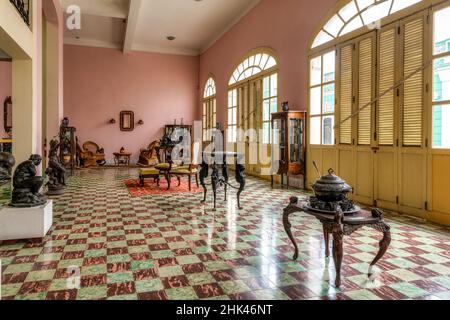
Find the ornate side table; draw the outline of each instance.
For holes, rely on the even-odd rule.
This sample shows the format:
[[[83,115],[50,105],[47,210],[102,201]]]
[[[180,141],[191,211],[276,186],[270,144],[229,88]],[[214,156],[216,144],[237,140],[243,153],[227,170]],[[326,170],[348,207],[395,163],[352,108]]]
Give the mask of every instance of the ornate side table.
[[[214,211],[217,207],[217,191],[219,187],[224,187],[225,195],[225,201],[227,201],[227,187],[229,186],[238,190],[237,197],[238,205],[239,209],[243,209],[240,204],[240,195],[244,190],[246,181],[245,172],[245,168],[243,160],[243,155],[233,152],[204,152],[200,173],[200,182],[204,190],[204,198],[202,203],[206,203],[207,190],[205,180],[208,176],[210,166],[212,169],[211,182],[214,198]],[[229,183],[229,169],[228,158],[235,158],[236,172],[235,176],[236,180],[239,184],[239,187],[235,187]]]
[[[114,156],[114,161],[117,166],[123,165],[128,166],[130,165],[130,161],[132,154],[133,153],[123,152],[118,152],[113,154]]]
[[[336,270],[336,278],[335,283],[336,287],[340,287],[341,283],[341,269],[343,257],[343,236],[349,236],[356,231],[366,226],[377,230],[383,233],[383,238],[379,244],[380,250],[372,262],[369,269],[368,275],[371,276],[373,267],[386,253],[391,242],[391,237],[390,226],[383,220],[383,211],[374,208],[371,212],[363,210],[357,213],[349,215],[344,215],[341,210],[333,214],[321,213],[311,210],[301,203],[300,205],[297,197],[290,198],[290,204],[284,209],[283,218],[283,224],[286,232],[295,247],[295,253],[293,259],[297,260],[299,254],[299,250],[295,239],[291,231],[291,224],[289,221],[289,216],[294,213],[301,212],[314,216],[322,223],[325,241],[326,251],[326,257],[330,257],[329,244],[330,233],[333,235],[333,250],[332,252]]]

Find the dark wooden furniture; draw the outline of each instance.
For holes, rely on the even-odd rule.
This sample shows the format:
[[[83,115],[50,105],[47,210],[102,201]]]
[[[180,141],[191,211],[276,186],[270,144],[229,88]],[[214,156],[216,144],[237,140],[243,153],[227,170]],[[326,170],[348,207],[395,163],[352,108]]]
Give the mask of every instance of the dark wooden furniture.
[[[12,136],[12,99],[10,96],[6,98],[4,102],[4,129],[6,133],[10,136]]]
[[[180,144],[180,137],[189,137],[191,143],[193,140],[193,127],[190,125],[165,125],[164,136],[169,137],[172,141],[176,141]],[[160,162],[169,162],[167,155],[170,154],[173,148],[169,148],[171,150],[165,150],[168,148],[163,145],[159,149],[158,155]],[[184,157],[181,153],[179,157]]]
[[[189,135],[192,141],[192,126],[190,125],[166,125],[165,128],[165,135],[169,135],[171,139],[175,141],[179,141],[179,137],[185,135]]]
[[[120,130],[126,132],[133,131],[134,129],[134,112],[130,111],[124,111],[120,112]]]
[[[156,182],[158,187],[160,186],[160,182],[161,172],[158,170],[154,168],[141,168],[139,171],[139,176],[140,186],[143,187],[145,186],[145,179],[151,178]]]
[[[287,187],[289,187],[289,176],[302,174],[305,178],[306,168],[305,169],[306,158],[306,112],[296,111],[287,111],[287,112],[272,113],[272,130],[275,130],[272,147],[272,163],[273,173],[271,179],[273,188],[274,180],[274,175],[281,175],[281,185],[284,186],[284,175],[287,179]],[[279,159],[273,157],[278,153],[279,155]],[[279,148],[279,152],[275,149],[275,148]]]
[[[117,152],[115,153],[114,154],[113,152],[115,165],[120,166],[120,165],[129,166],[130,164],[132,153],[126,152]]]
[[[63,124],[60,128],[60,143],[61,141],[60,150],[60,160],[62,164],[66,167],[71,169],[72,173],[75,166],[76,166],[77,158],[77,151],[76,132],[76,128],[67,126]]]
[[[223,152],[216,151],[212,152],[204,152],[200,173],[200,183],[204,190],[204,198],[202,203],[206,203],[207,190],[205,180],[209,173],[210,165],[212,169],[211,182],[214,198],[214,211],[217,207],[217,191],[219,187],[223,186],[225,190],[225,201],[227,201],[227,187],[229,186],[238,190],[237,195],[238,209],[242,209],[240,202],[240,195],[244,190],[246,181],[245,176],[245,168],[244,164],[245,162],[244,155],[233,152]],[[232,186],[229,182],[229,177],[228,158],[234,158],[236,166],[235,178],[239,185],[239,187]]]
[[[341,211],[334,214],[323,213],[313,210],[308,209],[305,204],[300,204],[298,198],[294,197],[290,199],[290,204],[284,209],[283,216],[283,224],[286,232],[295,247],[294,261],[298,258],[299,250],[295,239],[291,230],[291,224],[289,221],[289,216],[294,213],[301,212],[314,216],[322,223],[325,241],[326,251],[326,257],[330,257],[329,246],[329,235],[333,234],[333,252],[332,252],[336,270],[336,278],[335,283],[336,287],[340,287],[341,283],[341,269],[343,257],[343,236],[349,236],[356,231],[364,227],[369,227],[377,230],[383,233],[383,238],[379,244],[380,250],[372,262],[369,269],[369,278],[372,274],[372,268],[386,253],[391,242],[391,237],[390,226],[383,220],[383,212],[378,209],[373,209],[372,212],[364,210],[351,215],[344,215]]]
[[[194,176],[196,183],[197,187],[199,187],[199,171],[198,169],[199,159],[201,152],[201,142],[194,142],[191,147],[190,162],[189,164],[178,167],[169,171],[169,177],[172,175],[180,178],[184,176],[188,176],[188,181],[189,191],[193,190],[191,186],[192,184],[192,179]]]

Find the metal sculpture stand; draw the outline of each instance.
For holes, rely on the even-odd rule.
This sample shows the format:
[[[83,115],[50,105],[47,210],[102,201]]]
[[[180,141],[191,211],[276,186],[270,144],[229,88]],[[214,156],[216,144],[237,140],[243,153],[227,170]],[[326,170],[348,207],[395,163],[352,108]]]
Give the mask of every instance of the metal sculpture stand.
[[[240,197],[245,188],[246,181],[245,172],[245,166],[239,163],[239,155],[236,153],[230,153],[223,152],[210,154],[207,156],[215,159],[215,156],[223,156],[223,162],[220,164],[214,163],[210,165],[203,159],[200,172],[200,183],[204,190],[204,198],[200,203],[206,203],[207,190],[206,186],[211,185],[212,187],[214,199],[214,210],[217,210],[217,192],[220,187],[224,187],[225,196],[223,201],[227,201],[227,196],[228,186],[234,189],[238,190],[237,195],[238,209],[242,210],[243,208],[240,201]],[[234,157],[236,160],[236,173],[235,177],[239,185],[238,187],[234,186],[229,183],[229,169],[226,157]],[[205,180],[208,176],[210,166],[212,169],[211,180],[211,184],[206,184]],[[222,175],[220,176],[220,171],[221,169]]]

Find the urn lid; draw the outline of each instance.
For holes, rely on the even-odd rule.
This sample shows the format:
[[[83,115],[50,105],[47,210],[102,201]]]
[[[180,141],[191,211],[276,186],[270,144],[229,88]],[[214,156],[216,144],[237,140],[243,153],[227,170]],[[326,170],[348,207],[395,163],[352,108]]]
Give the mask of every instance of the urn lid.
[[[333,169],[329,169],[328,172],[328,174],[323,176],[319,179],[315,182],[317,183],[322,184],[344,184],[347,182],[336,175],[335,174]]]

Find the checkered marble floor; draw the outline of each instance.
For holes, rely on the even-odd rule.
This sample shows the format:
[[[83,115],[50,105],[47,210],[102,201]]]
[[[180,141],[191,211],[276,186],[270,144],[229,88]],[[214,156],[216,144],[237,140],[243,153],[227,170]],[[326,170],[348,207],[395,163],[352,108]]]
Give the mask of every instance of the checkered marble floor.
[[[2,299],[184,299],[372,299],[450,299],[450,233],[448,229],[416,221],[406,217],[388,215],[387,220],[393,231],[391,248],[378,265],[378,272],[369,280],[367,274],[370,262],[376,254],[380,234],[370,229],[364,229],[344,239],[343,284],[339,290],[333,286],[335,274],[332,259],[326,259],[321,225],[312,217],[300,214],[292,218],[293,231],[300,244],[300,259],[296,262],[292,261],[293,248],[284,231],[281,220],[281,213],[291,195],[304,196],[297,190],[272,190],[267,182],[250,177],[242,198],[245,209],[240,211],[236,207],[236,198],[231,192],[227,203],[220,201],[218,210],[213,212],[211,193],[205,206],[199,203],[203,195],[185,193],[131,198],[123,181],[137,176],[137,169],[80,170],[71,178],[65,195],[54,198],[54,225],[42,243],[22,241],[16,242],[4,242],[0,246],[2,266]],[[68,284],[76,284],[79,278],[79,288],[72,289]]]

